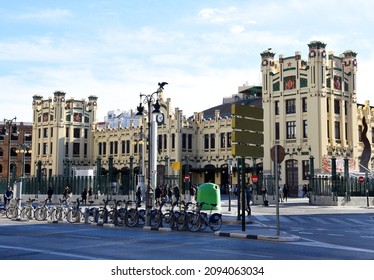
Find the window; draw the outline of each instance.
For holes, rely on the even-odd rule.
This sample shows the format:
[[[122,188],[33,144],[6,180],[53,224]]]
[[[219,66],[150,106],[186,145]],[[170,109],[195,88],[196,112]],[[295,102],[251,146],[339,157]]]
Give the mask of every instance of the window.
[[[303,138],[308,138],[307,127],[307,120],[303,120]]]
[[[225,139],[226,141],[225,137],[225,133],[221,133],[220,136],[220,148],[225,148],[226,146],[226,144]]]
[[[280,127],[278,122],[276,122],[275,125],[275,140],[279,140],[280,138]]]
[[[170,148],[175,149],[175,134],[174,133],[171,135],[172,139],[172,144],[171,142],[172,146],[172,147]]]
[[[287,128],[286,134],[286,138],[289,139],[295,139],[296,137],[296,122],[294,121],[289,121],[287,122],[286,123],[286,130]]]
[[[65,143],[65,156],[67,157],[69,154],[69,143]],[[100,144],[99,142],[99,147],[101,147]],[[99,152],[100,154],[100,150],[99,148]]]
[[[326,101],[326,105],[327,111],[329,114],[330,110],[330,98],[327,98]]]
[[[340,114],[340,100],[334,100],[334,113],[336,114]]]
[[[169,135],[165,134],[164,135],[163,139],[164,137],[163,145],[163,147],[166,151],[167,147],[167,136]]]
[[[74,128],[74,138],[80,138],[80,129],[78,128]]]
[[[104,142],[103,144],[102,142],[103,150],[103,155],[106,155],[106,142]]]
[[[279,115],[279,101],[275,101],[274,106],[275,104],[275,109],[274,107],[275,111],[275,115]]]
[[[232,145],[230,144],[232,144],[231,139],[231,132],[227,133],[227,147],[230,148],[231,148]]]
[[[86,158],[87,154],[87,149],[88,151],[87,147],[87,143],[84,143],[84,155]]]
[[[68,139],[69,135],[69,129],[71,128],[68,127],[67,126],[65,135]]]
[[[115,141],[114,144],[114,154],[117,155],[118,153],[118,141]]]
[[[303,112],[307,112],[307,98],[302,98],[302,110]]]
[[[43,138],[47,138],[48,136],[48,128],[44,128],[43,131]]]
[[[210,135],[206,134],[204,136],[204,148],[205,150],[209,149],[209,136]]]
[[[84,129],[84,138],[87,139],[88,137],[88,129]]]
[[[101,155],[102,155],[102,143],[98,143],[98,154]]]
[[[341,140],[339,139],[341,139],[340,130],[340,122],[336,121],[335,124],[335,139]]]
[[[309,178],[310,173],[309,170],[309,160],[302,160],[302,168],[303,180],[308,180]]]
[[[80,143],[73,143],[73,157],[75,157],[79,156],[80,152]]]
[[[296,113],[296,104],[295,99],[288,99],[290,100],[286,100],[286,114],[292,114]]]
[[[109,154],[112,155],[114,154],[114,142],[112,141],[109,143],[110,147],[109,146],[110,151]]]
[[[47,145],[48,147],[47,143],[43,143],[43,155],[47,155]]]
[[[126,141],[122,140],[124,141],[121,141],[121,153],[124,154],[126,153]]]
[[[52,156],[53,152],[53,142],[51,142],[50,145],[50,153]]]
[[[187,136],[184,132],[182,135],[182,149],[184,149],[185,150],[187,146],[187,142],[186,144],[187,140],[187,137],[185,136]]]
[[[188,134],[188,150],[192,150],[192,134]]]
[[[210,149],[215,149],[215,134],[210,134]]]
[[[159,152],[162,148],[162,135],[158,135],[157,144],[158,150]]]

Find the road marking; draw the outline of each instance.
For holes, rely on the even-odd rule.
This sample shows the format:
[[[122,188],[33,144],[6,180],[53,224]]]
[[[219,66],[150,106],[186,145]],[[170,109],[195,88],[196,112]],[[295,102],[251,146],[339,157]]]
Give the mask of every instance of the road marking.
[[[78,254],[64,253],[48,250],[36,249],[21,247],[10,246],[6,246],[0,245],[0,248],[12,250],[16,250],[28,252],[44,254],[47,254],[59,256],[71,258],[75,258],[87,260],[105,260],[107,259],[91,257],[83,255]]]
[[[350,251],[354,251],[370,253],[374,253],[374,250],[365,249],[338,245],[327,243],[316,241],[309,239],[304,238],[305,242],[298,242],[290,243],[288,244],[295,245],[308,246],[313,247],[317,247],[333,249]]]
[[[267,258],[272,259],[272,257],[270,256],[263,255],[257,254],[241,253],[235,251],[227,250],[217,250],[207,249],[203,249],[204,251],[213,252],[221,254],[231,254],[247,256],[256,257]]]

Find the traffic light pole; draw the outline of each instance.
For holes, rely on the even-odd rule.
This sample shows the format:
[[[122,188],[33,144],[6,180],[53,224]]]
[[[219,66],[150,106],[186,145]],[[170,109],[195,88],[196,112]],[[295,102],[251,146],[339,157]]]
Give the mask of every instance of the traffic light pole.
[[[241,162],[241,181],[242,181],[241,185],[241,189],[242,213],[242,231],[245,231],[245,209],[246,205],[245,200],[246,200],[245,187],[245,159],[246,158],[242,157]]]

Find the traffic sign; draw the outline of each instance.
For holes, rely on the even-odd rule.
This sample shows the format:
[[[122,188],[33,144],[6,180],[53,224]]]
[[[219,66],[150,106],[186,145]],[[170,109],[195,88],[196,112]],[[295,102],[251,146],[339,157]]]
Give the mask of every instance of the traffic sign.
[[[358,179],[359,183],[362,183],[360,184],[364,183],[364,177],[362,176],[361,175]]]
[[[184,179],[186,183],[187,182],[190,180],[190,176],[189,175],[185,175]]]
[[[284,146],[278,145],[274,145],[271,149],[271,158],[274,163],[275,161],[275,150],[277,150],[277,163],[281,163],[284,159],[285,155],[285,151],[283,147]]]
[[[253,175],[252,177],[252,181],[253,183],[257,183],[258,181],[258,176],[257,175]]]

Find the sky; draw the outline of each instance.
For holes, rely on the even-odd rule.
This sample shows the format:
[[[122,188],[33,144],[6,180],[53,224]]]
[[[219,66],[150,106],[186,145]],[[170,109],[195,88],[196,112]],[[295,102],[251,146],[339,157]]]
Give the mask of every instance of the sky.
[[[358,68],[357,77],[357,98],[360,103],[370,100],[373,106],[374,102],[370,89],[370,71],[374,61],[374,19],[372,15],[374,1],[364,0],[347,1],[303,0],[277,1],[255,0],[142,0],[136,1],[116,0],[106,1],[94,0],[36,1],[20,0],[14,1],[0,0],[0,120],[17,117],[17,121],[32,122],[32,97],[38,94],[48,99],[56,91],[65,91],[67,98],[86,99],[93,94],[98,97],[98,121],[102,121],[109,110],[135,110],[140,101],[139,94],[151,94],[157,89],[159,82],[169,82],[164,91],[165,98],[170,98],[173,107],[181,109],[186,117],[222,103],[223,98],[236,94],[240,85],[261,85],[261,52],[271,47],[276,54],[277,60],[282,53],[285,57],[294,55],[299,50],[304,60],[308,57],[308,43],[316,39],[327,44],[326,49],[338,56],[349,49],[357,53]]]

